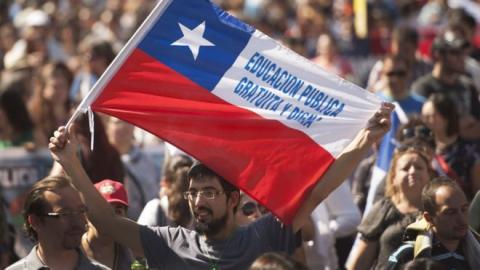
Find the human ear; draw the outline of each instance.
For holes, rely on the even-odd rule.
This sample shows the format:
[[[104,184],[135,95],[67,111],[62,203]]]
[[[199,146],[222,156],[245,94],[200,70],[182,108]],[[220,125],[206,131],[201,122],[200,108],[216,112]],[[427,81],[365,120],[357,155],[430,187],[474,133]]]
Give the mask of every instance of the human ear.
[[[423,212],[423,217],[428,223],[433,224],[433,216],[431,216],[428,212],[424,211],[426,212]]]
[[[35,230],[37,230],[38,226],[41,225],[42,221],[41,220],[38,216],[34,215],[28,215],[27,220],[29,225]]]
[[[229,200],[231,200],[232,204],[232,208],[235,208],[239,206],[240,200],[240,193],[238,191],[234,191],[230,193]]]

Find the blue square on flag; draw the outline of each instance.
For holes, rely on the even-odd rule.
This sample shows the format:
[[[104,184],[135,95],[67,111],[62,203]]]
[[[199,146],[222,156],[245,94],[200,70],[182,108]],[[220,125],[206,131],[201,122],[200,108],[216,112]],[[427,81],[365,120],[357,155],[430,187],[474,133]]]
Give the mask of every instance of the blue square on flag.
[[[171,3],[146,36],[139,46],[143,51],[207,89],[212,90],[246,45],[254,29],[215,6],[204,0],[189,1],[185,0],[179,0]],[[196,14],[193,16],[185,16],[184,14]]]
[[[193,156],[264,205],[277,216],[287,222],[292,220],[308,192],[318,181],[335,159],[381,104],[378,98],[355,85],[327,72],[259,31],[231,16],[207,0],[164,0],[159,2],[148,18],[113,62],[80,106],[79,111],[88,108],[120,118],[146,130],[169,142]]]

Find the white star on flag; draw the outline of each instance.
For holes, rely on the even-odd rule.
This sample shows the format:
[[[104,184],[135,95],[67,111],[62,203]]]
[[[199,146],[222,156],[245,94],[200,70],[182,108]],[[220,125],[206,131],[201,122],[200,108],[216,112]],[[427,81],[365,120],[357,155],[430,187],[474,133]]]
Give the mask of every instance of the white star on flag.
[[[171,44],[173,46],[188,46],[193,55],[195,61],[196,60],[201,46],[215,46],[215,45],[203,37],[205,29],[205,21],[204,21],[193,29],[190,29],[183,25],[184,24],[179,23],[180,28],[183,34],[181,38]]]

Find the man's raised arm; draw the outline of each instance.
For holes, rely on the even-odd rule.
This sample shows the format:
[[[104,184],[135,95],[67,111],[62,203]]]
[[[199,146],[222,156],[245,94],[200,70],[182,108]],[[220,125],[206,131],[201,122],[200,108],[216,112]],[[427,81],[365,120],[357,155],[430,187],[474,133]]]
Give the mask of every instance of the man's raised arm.
[[[64,127],[60,127],[50,139],[49,148],[51,152],[53,159],[61,164],[64,170],[70,177],[74,186],[79,190],[88,208],[88,218],[100,233],[111,236],[117,242],[131,249],[138,256],[143,255],[143,249],[141,245],[139,234],[139,225],[133,221],[122,217],[116,216],[112,208],[98,192],[90,180],[76,155],[77,143],[72,132],[68,132]]]
[[[390,115],[394,107],[391,103],[383,103],[381,107],[369,121],[366,127],[359,132],[355,138],[343,151],[337,158],[320,180],[307,196],[294,219],[292,224],[294,231],[298,231],[307,221],[311,213],[316,207],[320,203],[347,178],[348,178],[356,167],[365,156],[374,142],[379,141],[390,128]]]

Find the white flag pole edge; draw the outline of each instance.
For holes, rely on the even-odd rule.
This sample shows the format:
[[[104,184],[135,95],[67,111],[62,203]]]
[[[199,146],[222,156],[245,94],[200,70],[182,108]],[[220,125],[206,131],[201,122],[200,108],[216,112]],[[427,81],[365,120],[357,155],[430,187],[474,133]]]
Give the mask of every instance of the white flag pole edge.
[[[80,114],[88,111],[91,104],[100,94],[103,91],[104,87],[127,59],[153,25],[156,19],[164,12],[166,8],[173,0],[160,0],[152,11],[118,54],[99,79],[81,102],[68,121],[66,125],[67,129]]]

